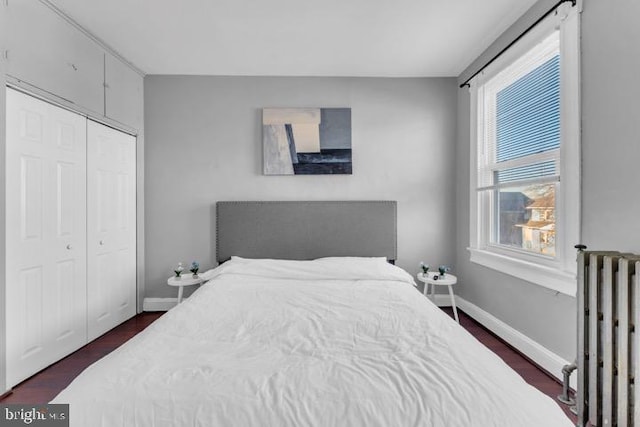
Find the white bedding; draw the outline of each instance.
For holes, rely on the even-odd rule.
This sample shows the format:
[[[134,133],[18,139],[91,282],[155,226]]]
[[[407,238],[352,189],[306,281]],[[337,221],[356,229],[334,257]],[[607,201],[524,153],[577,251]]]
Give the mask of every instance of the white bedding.
[[[130,341],[85,370],[52,403],[70,403],[71,426],[85,426],[443,426],[568,427],[573,425],[554,401],[532,387],[415,289],[410,275],[380,259],[324,259],[307,262],[234,259],[206,274],[213,279]]]

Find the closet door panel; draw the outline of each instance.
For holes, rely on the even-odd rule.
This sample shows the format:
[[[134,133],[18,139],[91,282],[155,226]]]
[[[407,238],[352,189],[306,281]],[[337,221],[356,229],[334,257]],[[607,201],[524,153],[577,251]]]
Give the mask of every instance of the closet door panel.
[[[14,325],[19,322],[23,322],[22,337],[15,342],[11,342],[19,352],[19,357],[25,359],[34,358],[45,349],[46,343],[43,336],[44,314],[44,301],[43,268],[39,266],[37,267],[23,269],[19,272],[18,291],[19,294],[16,300],[19,315],[17,319],[14,319]]]
[[[135,182],[136,167],[135,156],[136,141],[134,137],[90,120],[88,126],[88,182],[89,188],[88,211],[88,283],[89,319],[88,323],[89,339],[93,339],[136,314],[136,203]]]
[[[65,260],[57,263],[55,276],[56,282],[55,291],[57,298],[54,305],[55,313],[56,340],[62,340],[74,333],[75,325],[79,322],[86,322],[85,316],[78,316],[78,312],[77,307],[83,303],[76,298],[75,289],[79,286],[76,282],[75,272],[77,268],[75,260]]]
[[[51,334],[56,343],[68,341],[75,343],[68,348],[54,345],[50,354],[54,361],[58,360],[87,342],[86,291],[87,276],[86,265],[86,140],[86,118],[58,107],[47,104],[49,108],[47,132],[51,139],[52,162],[48,165],[48,174],[50,178],[46,186],[45,205],[52,207],[45,227],[52,243],[49,250],[52,266],[49,272],[49,277],[51,292],[49,307],[49,317]]]
[[[6,216],[7,254],[6,262],[7,306],[7,377],[9,385],[14,385],[86,343],[86,118],[11,89],[7,89],[7,131],[6,186],[7,208]]]
[[[20,222],[23,241],[27,244],[32,241],[34,246],[39,246],[43,236],[42,231],[44,218],[43,211],[43,159],[39,154],[26,153],[20,157],[21,168],[19,172],[20,188],[21,192],[20,197]]]

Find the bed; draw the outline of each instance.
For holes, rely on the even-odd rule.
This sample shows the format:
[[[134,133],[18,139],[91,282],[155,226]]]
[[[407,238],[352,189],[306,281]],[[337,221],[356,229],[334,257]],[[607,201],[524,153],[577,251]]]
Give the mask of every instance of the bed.
[[[121,347],[88,368],[54,399],[53,403],[70,403],[71,426],[510,426],[568,426],[573,425],[552,400],[529,385],[498,358],[418,292],[410,275],[387,261],[395,258],[395,202],[350,202],[347,211],[361,218],[349,227],[334,226],[336,210],[342,210],[339,202],[308,204],[218,204],[218,258],[226,262],[204,274],[208,281],[190,297]],[[340,248],[312,244],[339,231]],[[315,247],[302,256],[290,242],[298,238]],[[394,235],[379,244],[366,236],[380,232]],[[246,227],[236,230],[240,237],[222,231],[245,221]],[[276,245],[282,259],[263,258],[260,254],[273,251]],[[228,241],[247,239],[251,242],[228,250]],[[275,223],[265,233],[267,245],[256,232],[268,223]],[[360,234],[360,245],[343,234]],[[304,226],[293,218],[304,212]],[[327,256],[326,250],[337,251],[338,256]],[[333,217],[321,221],[328,211]]]

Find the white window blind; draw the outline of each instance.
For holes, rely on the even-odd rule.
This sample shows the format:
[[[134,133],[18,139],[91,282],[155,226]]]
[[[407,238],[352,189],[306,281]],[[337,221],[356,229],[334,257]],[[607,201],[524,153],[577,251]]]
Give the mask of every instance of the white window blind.
[[[560,142],[560,61],[558,32],[554,31],[552,35],[486,83],[482,90],[484,109],[484,133],[483,144],[479,147],[478,182],[479,189],[497,188],[502,185],[519,181],[546,182],[559,179],[559,169],[558,165]]]

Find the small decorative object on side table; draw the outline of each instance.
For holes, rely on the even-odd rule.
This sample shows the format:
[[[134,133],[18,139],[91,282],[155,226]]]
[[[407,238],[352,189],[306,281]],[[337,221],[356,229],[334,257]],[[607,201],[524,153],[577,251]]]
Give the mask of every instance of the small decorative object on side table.
[[[441,278],[445,276],[448,271],[450,271],[450,268],[444,265],[440,265],[438,269],[440,277]]]
[[[197,261],[193,261],[190,268],[190,272],[192,273],[194,279],[198,277],[199,264]]]
[[[424,263],[425,262],[420,262],[420,267],[422,271],[423,274],[428,274],[428,271],[430,267],[429,265]]]
[[[178,304],[182,303],[183,295],[183,290],[184,286],[189,286],[202,284],[205,281],[197,275],[190,277],[182,277],[178,276],[170,277],[167,281],[167,285],[178,287]]]
[[[178,267],[174,270],[176,279],[180,279],[181,277],[181,275],[184,270],[184,268],[182,262],[178,262]]]
[[[459,324],[459,320],[454,294],[452,288],[457,282],[457,277],[447,272],[449,267],[441,266],[441,268],[444,267],[445,271],[441,277],[438,273],[427,273],[425,274],[421,272],[417,274],[418,280],[424,283],[424,295],[429,297],[428,292],[429,286],[432,286],[431,297],[432,300],[435,304],[435,286],[447,286],[450,297],[455,319]]]

